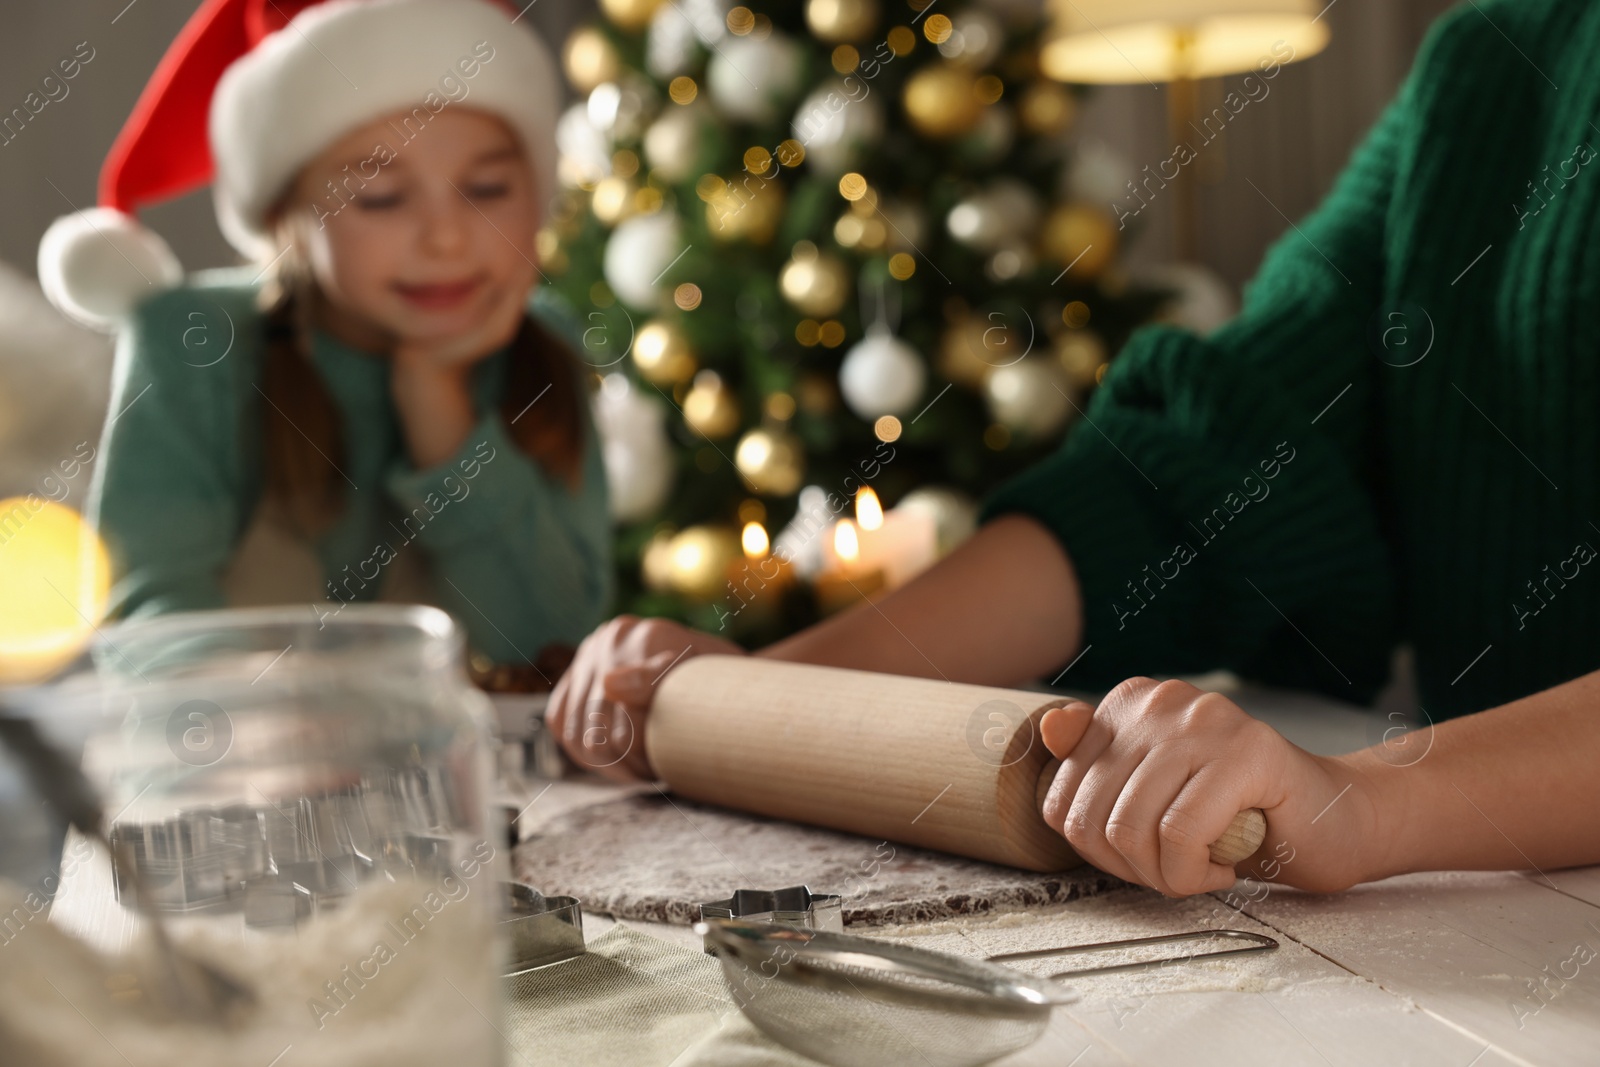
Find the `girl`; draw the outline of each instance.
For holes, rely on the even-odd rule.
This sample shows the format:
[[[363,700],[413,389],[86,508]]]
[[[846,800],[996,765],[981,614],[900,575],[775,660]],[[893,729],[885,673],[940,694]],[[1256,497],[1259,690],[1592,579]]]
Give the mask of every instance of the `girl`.
[[[547,53],[528,27],[486,0],[349,0],[298,6],[258,0],[214,0],[202,6],[174,44],[108,160],[100,210],[57,222],[41,246],[40,278],[60,306],[121,328],[114,393],[92,508],[119,568],[114,600],[124,613],[141,614],[249,603],[301,603],[322,622],[356,599],[431,599],[464,623],[474,649],[496,662],[532,662],[547,643],[576,641],[602,617],[610,573],[604,479],[579,362],[556,332],[578,334],[537,278],[535,234],[554,185],[552,113],[559,96]],[[107,246],[148,281],[177,278],[170,253],[123,212],[206,179],[212,159],[217,213],[226,237],[257,262],[242,270],[212,272],[148,296],[139,284],[118,303],[106,290]],[[196,105],[209,94],[209,159]]]
[[[1600,539],[1600,380],[1594,372],[1600,287],[1600,176],[1591,169],[1600,137],[1594,58],[1600,51],[1600,6],[1578,0],[1482,0],[1448,15],[1433,29],[1408,80],[1322,206],[1271,249],[1238,318],[1205,339],[1161,326],[1140,332],[1113,365],[1086,418],[1057,454],[990,498],[984,528],[956,553],[880,602],[833,618],[758,655],[994,685],[1045,677],[1078,688],[1115,686],[1097,708],[1073,701],[1043,717],[1043,741],[1064,762],[1045,803],[1045,818],[1092,864],[1176,896],[1231,886],[1237,872],[1210,862],[1207,851],[1237,811],[1259,806],[1268,816],[1267,843],[1242,871],[1323,891],[1410,870],[1544,868],[1600,862],[1600,727],[1600,579],[1589,573]],[[570,753],[589,764],[648,774],[639,727],[659,675],[688,654],[739,650],[667,623],[622,618],[589,637],[552,699],[552,716]],[[1372,698],[1399,640],[1414,648],[1422,707],[1436,726],[1394,743],[1331,759],[1304,752],[1218,695],[1131,675],[1223,668],[1362,701]],[[1276,864],[1273,849],[1287,840],[1297,859]]]

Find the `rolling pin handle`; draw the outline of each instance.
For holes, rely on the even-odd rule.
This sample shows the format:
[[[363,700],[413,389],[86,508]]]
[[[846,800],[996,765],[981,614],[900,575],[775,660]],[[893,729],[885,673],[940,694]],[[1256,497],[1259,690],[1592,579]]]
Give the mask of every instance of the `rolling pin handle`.
[[[1219,839],[1209,847],[1213,862],[1231,867],[1247,858],[1260,848],[1266,834],[1266,819],[1261,809],[1251,808],[1238,813]],[[1036,807],[1042,812],[1044,802],[1060,766],[1060,761],[1053,759],[1044,764],[1036,788]]]

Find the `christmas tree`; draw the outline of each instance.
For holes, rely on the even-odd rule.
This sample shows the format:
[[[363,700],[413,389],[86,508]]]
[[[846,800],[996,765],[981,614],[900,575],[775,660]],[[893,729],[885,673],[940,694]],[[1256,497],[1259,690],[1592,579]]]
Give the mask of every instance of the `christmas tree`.
[[[921,0],[811,0],[729,8],[715,0],[602,0],[603,20],[577,30],[563,47],[563,68],[583,99],[561,118],[563,196],[539,240],[544,271],[586,320],[582,357],[602,377],[597,407],[618,521],[619,611],[672,617],[756,645],[901,581],[971,532],[979,497],[1056,446],[1129,331],[1154,311],[1157,295],[1130,287],[1115,264],[1121,236],[1107,205],[1121,190],[1084,191],[1071,136],[1078,92],[1038,73],[1042,13],[1026,0],[935,7]]]

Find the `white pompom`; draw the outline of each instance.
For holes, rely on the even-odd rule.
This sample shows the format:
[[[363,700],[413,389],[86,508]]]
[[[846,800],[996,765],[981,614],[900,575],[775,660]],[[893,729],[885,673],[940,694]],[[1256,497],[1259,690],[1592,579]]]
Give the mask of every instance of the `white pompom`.
[[[926,375],[924,361],[915,348],[883,329],[873,329],[846,354],[839,371],[840,391],[852,411],[862,419],[873,420],[884,415],[900,415],[909,411],[923,393]]]
[[[179,283],[183,276],[181,265],[165,240],[130,216],[113,208],[96,207],[58,218],[42,237],[38,257],[38,272],[41,288],[56,307],[76,321],[95,330],[113,332],[139,302]]]

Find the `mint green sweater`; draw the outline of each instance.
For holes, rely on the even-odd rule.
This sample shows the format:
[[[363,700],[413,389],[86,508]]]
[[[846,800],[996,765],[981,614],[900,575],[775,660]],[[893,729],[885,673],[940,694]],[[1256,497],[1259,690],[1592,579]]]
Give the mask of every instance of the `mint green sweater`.
[[[378,597],[387,566],[402,553],[421,553],[437,602],[464,624],[471,646],[497,662],[529,662],[548,642],[576,643],[604,618],[612,582],[605,476],[592,426],[581,485],[576,493],[550,478],[514,444],[497,410],[508,352],[503,348],[478,365],[473,384],[480,420],[456,456],[435,468],[420,471],[409,463],[389,388],[389,363],[316,332],[312,357],[344,418],[345,509],[337,522],[311,545],[329,583],[307,612],[335,612],[343,602]],[[222,580],[262,498],[261,421],[266,403],[258,389],[264,348],[262,316],[255,309],[251,271],[206,271],[143,302],[119,338],[109,419],[90,507],[114,560],[114,610],[127,616],[224,606]],[[540,287],[530,296],[529,312],[577,347],[581,326],[554,291]]]
[[[1600,58],[1600,5],[1586,0],[1480,0],[1446,14],[1432,29],[1407,80],[1322,204],[1271,247],[1236,319],[1206,338],[1162,326],[1135,334],[1060,452],[996,492],[985,514],[1030,513],[1059,535],[1082,582],[1086,649],[1059,684],[1103,687],[1135,674],[1225,669],[1364,702],[1384,682],[1395,645],[1413,646],[1422,706],[1435,719],[1481,710],[1600,668],[1600,423]]]

